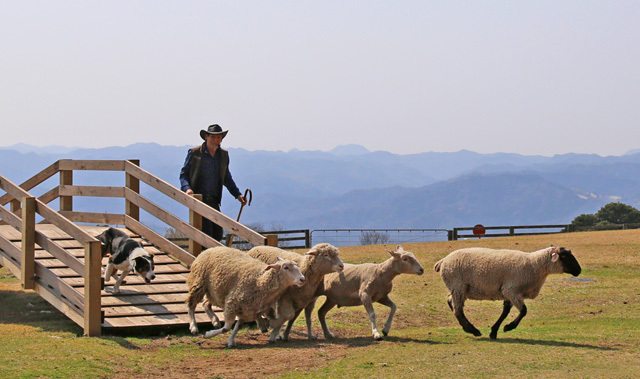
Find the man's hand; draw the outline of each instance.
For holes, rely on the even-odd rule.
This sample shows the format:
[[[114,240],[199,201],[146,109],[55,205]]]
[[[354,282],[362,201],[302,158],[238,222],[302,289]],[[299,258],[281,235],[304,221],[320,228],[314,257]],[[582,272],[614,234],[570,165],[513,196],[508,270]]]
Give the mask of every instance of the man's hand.
[[[237,198],[237,199],[243,206],[246,205],[247,201],[243,195],[239,195]]]
[[[193,195],[194,193],[195,192],[191,189],[188,189],[184,192],[189,195]]]

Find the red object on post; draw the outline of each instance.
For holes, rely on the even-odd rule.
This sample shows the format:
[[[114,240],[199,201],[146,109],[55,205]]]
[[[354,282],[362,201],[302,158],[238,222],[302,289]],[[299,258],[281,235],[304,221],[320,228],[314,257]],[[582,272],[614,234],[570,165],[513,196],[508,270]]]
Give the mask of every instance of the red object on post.
[[[478,224],[474,226],[473,233],[475,235],[485,235],[486,230],[482,224]]]

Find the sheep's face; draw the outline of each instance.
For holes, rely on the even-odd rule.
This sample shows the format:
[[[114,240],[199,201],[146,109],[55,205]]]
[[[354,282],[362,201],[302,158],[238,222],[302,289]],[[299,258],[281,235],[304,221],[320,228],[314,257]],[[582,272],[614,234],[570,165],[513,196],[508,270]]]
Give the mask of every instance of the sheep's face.
[[[339,252],[337,248],[329,244],[322,244],[312,247],[314,248],[305,254],[315,256],[315,261],[318,266],[320,266],[319,272],[324,273],[338,272],[342,272],[344,268],[344,263],[339,257]]]
[[[578,276],[581,272],[581,267],[577,260],[573,255],[571,251],[564,248],[560,247],[553,252],[558,254],[558,260],[561,262],[563,271],[564,273],[568,273],[574,276]]]
[[[284,276],[286,282],[290,285],[295,285],[299,287],[305,283],[305,278],[294,261],[286,259],[277,258],[277,262],[273,264],[267,266],[265,270],[269,270],[271,269],[276,270],[279,274]]]
[[[418,261],[412,252],[404,251],[402,247],[398,245],[395,252],[388,250],[388,251],[399,266],[401,273],[410,274],[421,275],[424,273],[424,269]]]

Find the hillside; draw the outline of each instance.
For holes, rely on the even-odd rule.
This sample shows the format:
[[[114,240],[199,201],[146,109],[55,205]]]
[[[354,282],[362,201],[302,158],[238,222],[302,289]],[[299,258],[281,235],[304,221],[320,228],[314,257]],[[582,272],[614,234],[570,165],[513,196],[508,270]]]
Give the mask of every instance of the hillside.
[[[249,151],[242,149],[230,149],[231,171],[240,189],[251,188],[254,196],[253,204],[243,212],[243,222],[247,224],[261,224],[265,227],[300,228],[449,228],[476,224],[520,224],[567,223],[580,213],[593,213],[610,201],[620,201],[638,207],[640,202],[640,153],[611,157],[583,154],[568,154],[549,157],[500,153],[482,154],[466,151],[454,153],[429,153],[401,155],[381,151],[371,152],[356,144],[337,148],[332,151]],[[178,187],[178,174],[189,146],[163,146],[152,143],[138,143],[129,146],[98,149],[75,149],[66,151],[61,147],[39,148],[22,145],[15,148],[0,148],[0,173],[16,183],[20,183],[59,159],[140,159],[142,167]],[[87,185],[113,185],[123,181],[122,174],[82,172],[73,177],[76,183]],[[110,199],[79,199],[73,205],[104,211],[123,205]],[[240,205],[225,192],[222,211],[230,215],[236,215]],[[183,210],[168,204],[162,195],[148,194],[151,200],[184,218]],[[153,219],[144,221],[161,232],[164,227]],[[56,185],[54,180],[41,193]]]

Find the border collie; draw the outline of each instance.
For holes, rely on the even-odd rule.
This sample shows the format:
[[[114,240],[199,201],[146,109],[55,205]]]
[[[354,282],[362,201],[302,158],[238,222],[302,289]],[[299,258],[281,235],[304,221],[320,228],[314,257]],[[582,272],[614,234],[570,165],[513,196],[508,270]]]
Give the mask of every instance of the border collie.
[[[124,281],[124,279],[131,271],[142,278],[148,283],[155,278],[154,269],[153,255],[147,252],[140,243],[132,239],[125,233],[118,229],[111,227],[96,237],[102,242],[102,253],[103,257],[110,254],[104,278],[105,282],[108,282],[112,276],[116,281],[113,290],[114,294],[120,293],[119,287]],[[118,270],[122,272],[119,276],[115,276]]]

